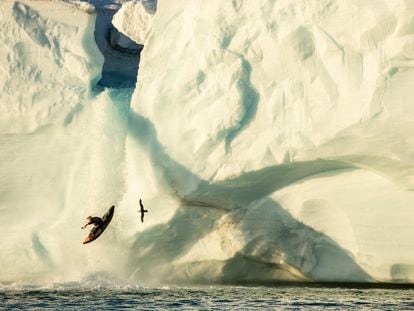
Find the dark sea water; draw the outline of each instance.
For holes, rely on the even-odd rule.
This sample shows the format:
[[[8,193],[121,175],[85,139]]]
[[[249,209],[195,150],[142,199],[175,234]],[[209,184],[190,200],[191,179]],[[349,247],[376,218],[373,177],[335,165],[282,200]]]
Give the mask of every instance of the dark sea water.
[[[24,285],[11,285],[0,287],[0,308],[20,310],[25,309],[110,310],[118,309],[157,310],[177,309],[184,310],[224,310],[228,309],[251,310],[261,309],[296,310],[302,309],[313,310],[414,310],[414,288],[353,288],[314,286],[290,286],[258,287],[224,286],[198,287],[171,287],[149,288],[138,286],[97,285],[91,286],[74,283],[70,284],[57,284],[45,287]]]

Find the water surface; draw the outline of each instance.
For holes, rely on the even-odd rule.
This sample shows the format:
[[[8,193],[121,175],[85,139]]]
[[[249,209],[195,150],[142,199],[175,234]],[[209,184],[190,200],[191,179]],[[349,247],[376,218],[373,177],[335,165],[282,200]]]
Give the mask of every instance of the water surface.
[[[414,309],[414,288],[357,288],[306,286],[245,287],[239,286],[183,287],[171,287],[149,288],[136,285],[107,285],[68,283],[47,286],[11,285],[0,287],[0,308],[17,309],[37,308],[66,309],[113,310],[114,308],[152,310],[182,309],[189,310],[214,310],[237,309],[245,310],[266,309],[273,309],[296,310],[300,309],[313,310],[336,310],[340,309],[355,310],[368,309],[397,310],[405,310]]]

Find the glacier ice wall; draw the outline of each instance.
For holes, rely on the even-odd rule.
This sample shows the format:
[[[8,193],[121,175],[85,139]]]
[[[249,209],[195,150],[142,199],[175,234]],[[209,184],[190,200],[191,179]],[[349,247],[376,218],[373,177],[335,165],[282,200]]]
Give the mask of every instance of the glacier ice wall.
[[[268,165],[287,162],[302,156],[300,152],[317,148],[352,126],[375,118],[408,122],[412,47],[412,9],[406,1],[378,2],[353,1],[347,4],[327,0],[321,1],[263,1],[252,3],[237,1],[230,3],[160,3],[153,35],[148,43],[142,68],[141,81],[135,102],[141,114],[155,120],[159,137],[166,137],[166,148],[180,144],[180,148],[170,148],[172,156],[208,180],[220,180],[239,173]],[[377,149],[372,154],[393,157],[386,151]],[[359,148],[373,149],[360,142]],[[399,153],[403,154],[408,152],[404,145]],[[145,103],[138,106],[140,95]],[[182,124],[190,122],[182,131]],[[164,49],[170,53],[161,53]],[[169,83],[172,78],[176,83]]]
[[[135,21],[137,14],[125,10],[129,7],[142,13],[141,3],[125,4],[117,20],[128,28],[128,37],[140,36],[142,22],[151,29],[141,56],[137,87],[130,102],[131,90],[106,89],[97,93],[93,88],[99,80],[104,60],[94,40],[96,17],[91,11],[59,1],[2,1],[0,11],[0,82],[0,231],[3,238],[0,247],[0,281],[75,281],[103,271],[132,282],[274,282],[281,281],[414,282],[413,210],[413,149],[411,110],[414,6],[408,1],[322,0],[295,1],[273,0],[243,1],[160,0],[154,19]],[[101,239],[87,246],[81,244],[85,234],[80,228],[85,216],[102,213],[114,203],[117,214]],[[139,223],[137,209],[139,196],[149,211],[143,224]]]
[[[3,238],[0,247],[1,281],[25,281],[38,279],[55,280],[66,280],[77,279],[111,262],[108,258],[100,260],[100,265],[94,265],[93,254],[79,243],[86,233],[79,229],[88,214],[104,212],[110,202],[116,202],[122,193],[123,184],[121,170],[114,170],[122,161],[129,103],[124,96],[113,91],[96,94],[91,90],[100,78],[103,60],[94,40],[95,16],[62,2],[44,1],[3,1],[1,5],[0,32],[2,43],[0,50],[0,229]],[[109,190],[107,182],[112,184]],[[115,254],[113,245],[111,254]]]
[[[95,46],[89,39],[85,39],[85,31],[93,31],[93,21],[81,15],[87,15],[79,10],[73,14],[81,20],[77,23],[61,12],[70,11],[70,7],[60,4],[61,10],[56,10],[59,14],[48,13],[47,9],[50,3],[43,1],[28,6],[25,2],[17,2],[7,1],[2,4],[2,30],[0,34],[2,42],[1,53],[2,57],[0,83],[2,91],[0,95],[1,104],[0,129],[1,133],[8,133],[31,132],[48,122],[58,122],[63,123],[71,111],[75,113],[77,102],[83,101],[86,96],[89,84],[94,84],[100,73],[101,58]],[[89,57],[92,53],[97,57]]]
[[[154,212],[168,215],[168,222],[163,218],[154,226],[137,235],[133,252],[137,278],[151,278],[156,271],[167,278],[185,280],[244,281],[288,279],[304,280],[413,282],[414,274],[414,243],[411,237],[414,232],[413,160],[414,142],[410,134],[413,129],[412,113],[414,5],[407,1],[228,1],[161,1],[152,26],[152,32],[143,51],[138,85],[132,102],[127,149],[138,149],[142,156],[128,158],[128,174],[135,172],[144,180],[136,182]]]

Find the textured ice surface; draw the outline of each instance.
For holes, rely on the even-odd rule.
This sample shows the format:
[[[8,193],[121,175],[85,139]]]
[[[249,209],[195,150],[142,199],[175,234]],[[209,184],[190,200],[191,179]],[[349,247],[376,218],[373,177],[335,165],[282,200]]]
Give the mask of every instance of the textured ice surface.
[[[149,34],[150,30],[150,26],[153,15],[151,11],[148,11],[142,2],[128,2],[123,4],[121,8],[114,17],[112,21],[113,25],[120,31],[139,44],[144,44]]]
[[[176,212],[166,225],[161,221],[156,231],[139,234],[136,242],[138,275],[144,277],[154,262],[167,266],[176,261],[174,276],[184,279],[240,280],[297,278],[350,281],[413,281],[414,241],[410,238],[414,233],[413,156],[414,142],[410,134],[414,130],[412,114],[414,40],[413,5],[406,1],[229,1],[188,2],[184,0],[171,1],[160,1],[140,66],[140,81],[131,104],[136,115],[129,124],[147,133],[140,147],[142,156],[131,159],[129,175],[135,170],[146,179],[137,184],[155,210],[166,204],[154,202],[168,190],[171,198],[176,198]],[[131,138],[126,146],[137,148]],[[177,251],[176,240],[181,241],[181,249]],[[155,255],[162,248],[164,256]]]
[[[2,13],[0,39],[3,43],[0,47],[1,58],[0,63],[0,132],[11,134],[23,132],[31,132],[46,124],[70,122],[70,115],[76,113],[85,101],[89,100],[88,90],[90,85],[95,83],[99,77],[102,58],[94,43],[89,36],[94,30],[94,18],[81,11],[76,10],[65,4],[53,4],[49,1],[30,2],[30,6],[24,1],[14,2],[5,0],[1,7]],[[58,9],[52,11],[47,10],[52,5]],[[68,13],[72,13],[76,20],[70,17]]]
[[[107,89],[97,94],[91,91],[99,80],[104,60],[94,40],[95,15],[81,6],[53,1],[6,1],[1,7],[0,30],[0,124],[0,230],[3,238],[0,247],[0,281],[33,280],[72,281],[100,271],[136,282],[250,282],[288,280],[325,281],[414,282],[414,270],[413,155],[414,147],[411,99],[413,95],[414,7],[409,1],[320,0],[298,1],[213,1],[161,0],[158,5],[141,59],[138,84],[129,107],[131,91]],[[118,207],[111,225],[100,239],[86,247],[80,243],[86,234],[80,230],[83,218],[91,214],[103,214],[112,203]],[[131,37],[141,32],[134,10],[142,10],[141,3],[124,4],[123,24]],[[139,223],[137,209],[140,196],[149,212],[143,225]],[[94,1],[100,10],[119,8],[122,1]]]
[[[0,47],[0,204],[0,229],[3,239],[0,248],[1,280],[31,280],[35,278],[52,278],[55,271],[60,276],[76,277],[88,268],[88,251],[77,246],[85,233],[79,229],[87,213],[96,212],[96,206],[105,206],[109,200],[114,200],[122,184],[117,171],[113,173],[103,166],[112,167],[121,162],[123,141],[121,134],[126,132],[126,117],[122,117],[123,99],[119,105],[110,98],[112,94],[107,92],[96,95],[90,90],[100,78],[103,60],[94,40],[95,16],[61,2],[41,1],[3,1],[1,5],[0,34],[3,43]],[[108,179],[115,183],[111,190],[103,190]]]

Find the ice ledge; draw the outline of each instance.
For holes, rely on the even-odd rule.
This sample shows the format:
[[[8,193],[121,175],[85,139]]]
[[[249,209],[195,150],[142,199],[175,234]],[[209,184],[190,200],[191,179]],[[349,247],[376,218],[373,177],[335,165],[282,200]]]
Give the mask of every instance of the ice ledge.
[[[119,11],[115,15],[112,21],[113,25],[117,28],[117,30],[124,34],[139,44],[144,45],[151,30],[151,22],[153,17],[153,13],[148,10],[142,2],[131,1],[124,3]]]

